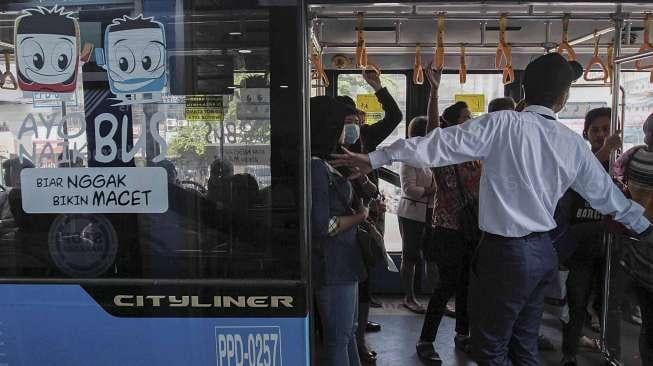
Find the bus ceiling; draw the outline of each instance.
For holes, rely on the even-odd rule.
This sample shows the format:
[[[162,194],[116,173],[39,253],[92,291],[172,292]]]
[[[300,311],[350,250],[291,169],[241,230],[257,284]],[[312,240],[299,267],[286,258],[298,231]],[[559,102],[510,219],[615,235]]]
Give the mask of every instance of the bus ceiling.
[[[366,54],[383,69],[410,69],[414,63],[416,48],[420,46],[424,62],[428,63],[432,58],[438,45],[438,17],[444,17],[443,42],[446,69],[455,69],[459,68],[461,45],[465,47],[467,58],[467,68],[471,70],[494,70],[495,53],[500,42],[500,18],[505,17],[506,25],[504,35],[507,43],[511,45],[514,69],[523,69],[533,57],[557,48],[565,37],[583,65],[593,58],[595,35],[600,36],[599,51],[604,58],[614,40],[614,16],[623,19],[621,55],[637,54],[643,42],[646,15],[653,12],[652,3],[570,3],[479,2],[451,3],[345,3],[338,0],[336,5],[331,0],[328,4],[309,4],[313,44],[322,52],[324,67],[328,69],[355,69],[344,64],[343,59],[354,59],[356,54],[359,24],[363,24]],[[565,17],[568,21],[567,33],[562,32]],[[625,70],[633,65],[624,65]]]

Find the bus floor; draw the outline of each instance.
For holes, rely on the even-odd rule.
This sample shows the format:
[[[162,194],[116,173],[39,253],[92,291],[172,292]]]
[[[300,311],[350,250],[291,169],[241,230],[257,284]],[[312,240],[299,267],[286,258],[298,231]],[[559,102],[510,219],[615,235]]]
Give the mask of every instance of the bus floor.
[[[400,298],[394,297],[379,297],[383,304],[382,308],[372,310],[370,320],[381,323],[383,327],[380,333],[368,333],[367,338],[368,343],[378,354],[377,366],[423,366],[416,354],[415,345],[422,327],[423,315],[414,314],[402,307]],[[476,365],[465,354],[455,350],[453,340],[455,320],[445,316],[440,327],[436,341],[436,349],[442,358],[444,366],[469,366]],[[562,340],[561,325],[556,314],[560,311],[555,307],[547,305],[543,319],[542,333],[551,340],[556,347],[556,351],[540,351],[541,366],[559,366],[562,357],[560,349]],[[639,328],[624,321],[622,331],[623,362],[624,366],[639,366],[638,343]],[[602,366],[604,362],[600,354],[581,350],[578,358],[579,366]],[[592,338],[598,338],[598,334],[594,333],[590,330],[586,330],[585,334]],[[427,299],[422,299],[423,304],[427,304]]]

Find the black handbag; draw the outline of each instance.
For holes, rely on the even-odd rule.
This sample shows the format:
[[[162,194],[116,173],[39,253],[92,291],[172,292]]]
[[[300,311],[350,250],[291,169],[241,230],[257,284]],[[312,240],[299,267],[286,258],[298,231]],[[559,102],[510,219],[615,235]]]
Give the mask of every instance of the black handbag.
[[[638,284],[650,292],[653,292],[653,246],[643,241],[627,238],[622,238],[619,244],[621,253],[619,263],[624,269]]]
[[[461,209],[458,217],[462,232],[466,240],[470,243],[477,244],[480,240],[481,236],[481,232],[478,219],[479,215],[479,211],[478,200],[471,195],[467,190],[463,184],[459,174],[457,166],[454,166],[454,171],[457,182],[459,194],[459,202],[461,206]]]

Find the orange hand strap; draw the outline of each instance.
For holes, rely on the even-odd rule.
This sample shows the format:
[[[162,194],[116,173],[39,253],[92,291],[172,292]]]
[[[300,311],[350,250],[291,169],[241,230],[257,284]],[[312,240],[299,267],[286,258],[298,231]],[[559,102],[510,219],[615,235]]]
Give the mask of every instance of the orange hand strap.
[[[575,61],[577,58],[576,53],[568,42],[568,32],[570,16],[571,15],[567,14],[563,17],[562,24],[563,28],[562,39],[557,49],[557,52],[562,55],[566,52],[568,55],[568,61]]]
[[[514,82],[515,78],[514,71],[512,65],[512,46],[507,42],[505,33],[507,26],[507,19],[506,14],[502,14],[499,21],[499,41],[495,56],[495,65],[496,69],[503,69],[503,81],[504,85]]]
[[[365,68],[367,64],[367,59],[366,44],[364,34],[364,22],[363,13],[358,13],[357,32],[356,60],[355,58],[357,67],[361,68]]]
[[[498,42],[495,58],[495,69],[501,69],[508,65],[508,56],[506,52],[508,50],[507,45],[505,33],[507,25],[507,19],[504,13],[499,20],[499,44]]]
[[[611,82],[613,79],[613,75],[614,71],[613,67],[614,55],[614,43],[610,43],[610,44],[607,49],[607,68],[608,72],[606,82],[607,83]]]
[[[466,82],[467,73],[466,60],[466,53],[464,44],[461,44],[460,55],[460,63],[459,76],[460,84],[465,84]]]
[[[595,39],[594,48],[594,53],[592,57],[589,61],[585,68],[584,77],[583,75],[584,80],[589,81],[597,81],[601,80],[606,81],[608,78],[609,72],[605,64],[602,59],[599,55],[599,49],[600,35],[597,35],[597,31],[595,29],[594,35]],[[596,77],[590,77],[589,74],[591,70],[594,65],[600,66],[603,75]]]
[[[0,76],[2,83],[0,88],[10,90],[18,90],[18,84],[14,76],[11,72],[10,63],[11,54],[5,50],[4,54],[5,64],[6,71]]]
[[[316,52],[311,41],[311,64],[313,65],[313,69],[311,72],[311,76],[312,80],[316,80],[317,82],[316,87],[329,87],[330,83],[323,66],[322,59],[322,55]]]
[[[653,49],[653,44],[651,44],[650,39],[651,14],[647,14],[644,21],[644,26],[643,41],[641,46],[638,53],[642,53]],[[653,63],[645,64],[642,59],[635,61],[635,67],[639,70],[644,70],[653,68]]]
[[[424,82],[424,75],[423,68],[421,64],[421,53],[420,55],[421,48],[420,44],[417,44],[415,54],[415,61],[413,69],[413,83],[416,85],[422,85]]]
[[[437,42],[435,54],[435,58],[434,63],[437,70],[441,70],[444,66],[445,58],[444,39],[445,21],[444,14],[439,14],[437,22],[438,27],[437,32]]]

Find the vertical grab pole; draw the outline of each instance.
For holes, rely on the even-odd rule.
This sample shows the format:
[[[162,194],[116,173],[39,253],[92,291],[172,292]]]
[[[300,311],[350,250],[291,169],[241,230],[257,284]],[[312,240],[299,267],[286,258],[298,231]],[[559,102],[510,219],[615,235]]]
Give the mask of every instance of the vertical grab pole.
[[[605,271],[603,287],[603,297],[601,319],[601,346],[603,355],[611,364],[615,364],[606,344],[607,336],[607,326],[609,306],[610,290],[611,264],[613,255],[612,251],[614,243],[614,236],[606,232],[604,235],[604,241],[606,249],[605,258]],[[621,64],[613,63],[612,67],[613,71],[611,89],[612,87],[612,104],[610,133],[614,134],[618,128],[619,124],[625,121],[619,121],[620,94],[620,78]],[[622,31],[624,23],[624,15],[622,11],[622,6],[618,5],[613,18],[615,28],[614,39],[614,55],[613,60],[621,56],[622,46]],[[614,151],[610,156],[610,171],[617,155]]]

